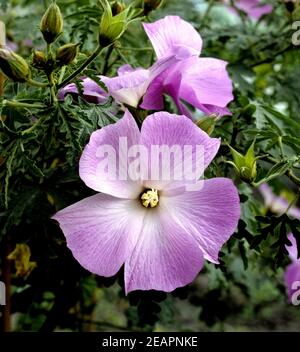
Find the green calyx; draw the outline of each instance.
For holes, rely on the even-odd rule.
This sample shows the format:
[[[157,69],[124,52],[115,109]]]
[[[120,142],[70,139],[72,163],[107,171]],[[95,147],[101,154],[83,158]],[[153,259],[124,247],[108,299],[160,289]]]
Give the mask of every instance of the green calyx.
[[[230,146],[229,146],[233,157],[233,161],[228,161],[235,169],[236,172],[239,176],[244,182],[251,183],[255,181],[257,174],[257,165],[256,160],[257,162],[258,157],[255,157],[254,151],[255,141],[253,141],[246,154],[244,155],[243,155]]]
[[[128,14],[129,8],[125,9],[116,15],[114,16],[110,5],[107,0],[99,0],[104,10],[103,13],[100,24],[99,33],[99,44],[102,48],[106,47],[110,45],[120,38],[126,29],[128,25]]]
[[[197,126],[207,133],[209,135],[211,135],[214,130],[216,123],[219,118],[217,115],[213,114],[212,115],[206,116],[202,118],[196,122]]]
[[[25,60],[20,56],[13,52],[9,50],[1,48],[0,51],[0,68],[1,70],[4,74],[6,76],[10,79],[15,82],[25,82],[29,79],[30,79],[31,74],[29,66]]]
[[[49,44],[53,43],[62,32],[63,30],[63,20],[62,15],[60,9],[56,3],[55,0],[48,8],[42,18],[40,25],[40,29],[43,35],[45,41]]]
[[[79,50],[79,44],[74,44],[70,43],[65,45],[64,45],[59,48],[58,49],[56,55],[56,61],[57,65],[61,67],[62,66],[71,64],[76,58],[77,55]]]

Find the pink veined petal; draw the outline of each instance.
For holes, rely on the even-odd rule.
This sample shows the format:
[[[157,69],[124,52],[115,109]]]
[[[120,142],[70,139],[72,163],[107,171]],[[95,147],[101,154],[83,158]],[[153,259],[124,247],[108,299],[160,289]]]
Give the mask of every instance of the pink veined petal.
[[[273,8],[271,4],[262,5],[259,0],[238,0],[240,1],[236,1],[236,6],[241,10],[248,14],[247,15],[256,19],[258,19],[264,15],[268,14],[268,13],[272,12]]]
[[[121,198],[136,198],[142,190],[140,183],[129,178],[128,171],[128,160],[127,155],[122,154],[126,148],[122,146],[121,137],[128,149],[133,145],[139,144],[140,132],[131,114],[127,110],[122,118],[117,122],[94,132],[91,136],[89,142],[85,148],[81,157],[79,165],[79,170],[80,176],[87,186],[97,191]],[[121,145],[121,154],[119,154],[119,148]]]
[[[153,23],[143,23],[144,29],[148,36],[154,48],[158,59],[172,55],[177,55],[178,58],[184,58],[196,55],[199,56],[202,48],[202,39],[198,33],[191,24],[183,20],[178,16],[168,16]]]
[[[135,69],[131,66],[132,65],[126,64],[118,68],[118,76],[121,76],[125,74],[131,73],[135,71],[140,69],[141,68]]]
[[[261,4],[261,0],[236,0],[235,3],[236,7],[246,13],[248,16],[253,18],[259,20],[262,16],[272,12],[273,8],[273,6],[269,4]],[[231,12],[237,14],[237,12],[234,8],[230,7],[230,8]],[[230,1],[228,0],[223,0],[225,4],[227,4],[230,6]]]
[[[285,246],[289,254],[290,258],[292,261],[296,261],[298,260],[298,256],[297,243],[295,238],[293,234],[291,232],[288,236],[288,239],[291,243],[291,245],[287,245]]]
[[[227,115],[231,116],[232,114],[230,110],[226,107],[220,107],[212,105],[203,104],[203,105],[200,104],[198,108],[203,112],[207,115],[215,114],[221,117]]]
[[[169,56],[159,60],[152,66],[147,70],[142,68],[134,69],[129,66],[131,65],[126,65],[120,68],[119,72],[119,76],[111,78],[103,76],[101,76],[101,80],[105,83],[111,96],[115,98],[119,103],[123,103],[135,107],[137,107],[152,81],[175,63],[179,61],[173,56]]]
[[[176,193],[171,197],[162,198],[161,202],[166,202],[172,217],[172,221],[182,228],[188,233],[194,236],[202,251],[205,259],[215,263],[219,263],[218,258],[219,252],[224,244],[231,236],[237,227],[240,216],[240,204],[238,192],[232,181],[226,178],[214,178],[212,179],[204,180],[202,189],[195,191],[182,192]]]
[[[227,72],[226,67],[227,63],[224,61],[212,58],[189,58],[191,59],[185,60],[181,68],[182,77],[182,81],[180,89],[180,98],[186,101],[192,105],[200,109],[204,104],[216,106],[223,108],[231,101],[233,100],[232,88],[232,82]]]
[[[132,254],[125,262],[125,287],[126,293],[136,290],[148,290],[153,289],[168,292],[172,291],[178,287],[184,286],[192,282],[203,266],[203,256],[199,247],[193,237],[186,233],[172,222],[169,218],[167,209],[157,208],[148,211],[144,220],[143,228],[136,246]]]
[[[143,109],[148,110],[163,110],[164,106],[164,101],[163,97],[164,91],[164,81],[168,70],[167,70],[153,80],[150,84],[143,98],[143,103],[139,106]]]
[[[82,81],[83,89],[83,95],[85,99],[89,102],[100,104],[104,103],[106,102],[108,98],[108,94],[98,85],[92,79],[88,78],[84,78]],[[78,90],[75,84],[71,83],[59,91],[58,97],[62,100],[65,98],[66,94],[70,94],[77,98],[78,94]]]
[[[171,96],[181,113],[191,118],[191,114],[182,101],[186,101],[208,115],[213,113],[220,116],[231,115],[231,113],[226,106],[233,99],[232,90],[232,83],[226,70],[226,62],[215,59],[201,59],[194,57],[180,62],[174,65],[169,69],[165,71],[151,83],[144,97],[141,107],[148,110],[162,110],[164,105],[163,98],[163,93]]]
[[[179,95],[181,83],[182,76],[180,70],[177,68],[180,67],[180,62],[179,62],[163,72],[163,73],[155,78],[151,83],[143,99],[141,106],[143,109],[150,110],[162,110],[164,106],[163,94],[167,94],[172,97],[172,98],[181,112],[181,104],[179,99]]]
[[[127,259],[131,254],[136,244],[139,234],[141,230],[144,216],[144,211],[135,200],[127,200],[115,198],[111,196],[100,193],[82,200],[58,212],[52,218],[58,221],[67,241],[67,244],[76,260],[86,269],[93,273],[102,276],[112,276],[116,274]]]
[[[144,94],[149,84],[150,75],[150,71],[142,68],[140,68],[130,71],[121,71],[121,75],[112,78],[101,76],[101,79],[105,84],[108,89],[110,95],[117,101],[131,106],[136,107],[141,98]]]
[[[290,302],[293,303],[292,298],[295,293],[296,299],[299,299],[300,289],[300,260],[297,261],[292,263],[287,267],[287,268],[284,275],[285,284],[287,289],[288,297]]]
[[[159,112],[147,117],[144,121],[142,126],[140,143],[148,149],[148,174],[144,174],[145,185],[158,189],[164,189],[165,190],[196,183],[202,175],[205,169],[216,155],[220,145],[220,139],[210,137],[203,131],[196,126],[187,116],[171,114],[164,112]],[[159,154],[154,152],[158,150],[161,151]],[[170,158],[167,157],[169,151]]]
[[[205,105],[199,104],[198,109],[204,113],[206,115],[210,115],[214,114],[218,116],[219,117],[221,117],[225,115],[231,116],[232,115],[231,111],[227,108],[226,107],[222,108],[217,106],[209,105],[203,104]],[[189,109],[184,102],[179,99],[179,103],[177,105],[179,109],[180,112],[184,115],[190,117],[193,121],[193,115],[191,111]]]

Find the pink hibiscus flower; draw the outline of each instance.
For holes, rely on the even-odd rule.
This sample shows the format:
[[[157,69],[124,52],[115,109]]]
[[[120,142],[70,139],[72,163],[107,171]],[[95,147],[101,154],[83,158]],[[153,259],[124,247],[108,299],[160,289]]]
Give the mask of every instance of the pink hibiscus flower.
[[[138,179],[130,176],[129,159],[120,149],[120,138],[126,138],[128,147],[139,146],[150,152],[152,146],[182,147],[191,146],[192,154],[189,160],[195,168],[199,162],[196,151],[199,145],[203,150],[203,169],[209,165],[219,149],[220,140],[209,136],[195,125],[188,117],[161,112],[148,116],[144,121],[140,132],[131,114],[127,110],[124,117],[117,122],[93,133],[81,157],[79,170],[81,179],[91,188],[98,192],[102,192],[80,201],[58,212],[53,218],[57,220],[67,240],[67,244],[74,256],[82,266],[93,273],[107,277],[115,275],[124,264],[125,270],[125,293],[135,290],[145,290],[154,289],[168,292],[192,282],[203,266],[204,259],[218,264],[218,252],[235,230],[240,216],[240,206],[238,192],[232,181],[226,178],[217,178],[201,181],[201,187],[190,190],[188,186],[198,182],[198,178],[188,177],[178,181],[174,176],[167,181],[161,177],[153,180],[148,175],[154,171],[150,161],[140,164],[140,169],[150,164],[148,174],[140,170],[141,175]],[[117,165],[116,174],[128,176],[120,178],[103,178],[99,166],[103,159],[103,152],[108,150],[108,145],[117,151]],[[173,170],[179,167],[174,160]],[[164,160],[161,154],[159,164]]]

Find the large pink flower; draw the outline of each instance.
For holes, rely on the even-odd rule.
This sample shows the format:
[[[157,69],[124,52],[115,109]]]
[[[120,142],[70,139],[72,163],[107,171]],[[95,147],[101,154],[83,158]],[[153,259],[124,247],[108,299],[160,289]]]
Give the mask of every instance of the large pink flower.
[[[298,257],[298,253],[296,240],[293,234],[289,234],[288,238],[291,243],[291,246],[286,246],[286,248],[289,254],[290,258],[292,262],[287,268],[285,272],[285,282],[288,294],[289,299],[293,304],[293,295],[298,292],[299,292],[299,296],[295,298],[299,299],[300,297],[300,260]]]
[[[171,66],[159,76],[152,81],[144,97],[141,107],[150,110],[163,110],[163,95],[166,94],[171,96],[182,114],[190,115],[182,100],[197,108],[207,114],[215,113],[219,115],[231,114],[227,107],[228,103],[233,100],[232,89],[232,83],[226,70],[227,63],[225,61],[213,58],[199,58],[202,48],[202,39],[196,30],[188,23],[177,16],[168,16],[151,24],[145,23],[144,28],[155,50],[158,60],[162,59],[173,53],[181,53],[181,60]]]
[[[103,128],[93,133],[80,161],[80,176],[87,186],[100,193],[85,199],[58,212],[54,217],[59,222],[67,240],[67,244],[74,256],[84,268],[101,276],[111,276],[117,273],[120,268],[125,265],[125,291],[156,289],[168,292],[192,282],[202,267],[204,259],[218,264],[218,254],[221,248],[235,230],[240,214],[240,204],[237,190],[230,179],[218,178],[202,181],[202,188],[191,190],[186,186],[198,180],[179,180],[171,179],[167,182],[159,178],[153,181],[141,170],[141,178],[125,177],[114,179],[103,179],[99,170],[99,165],[103,160],[103,152],[108,145],[118,152],[116,174],[129,175],[128,167],[129,159],[119,150],[120,138],[126,138],[128,148],[138,145],[150,152],[152,146],[184,147],[188,145],[192,147],[192,156],[190,160],[194,166],[198,162],[195,152],[198,145],[203,148],[203,168],[207,167],[218,151],[220,140],[210,137],[186,117],[162,112],[151,115],[146,118],[140,132],[130,112],[126,111],[124,117],[116,123]],[[173,168],[179,167],[174,160]]]
[[[191,114],[182,101],[184,101],[207,114],[215,113],[219,115],[231,114],[227,107],[228,103],[233,100],[232,89],[232,83],[226,70],[227,62],[213,58],[199,58],[202,47],[202,39],[192,25],[177,16],[168,16],[151,24],[144,24],[144,28],[153,46],[157,56],[157,60],[149,69],[139,68],[134,69],[129,65],[122,66],[118,71],[118,75],[114,77],[99,76],[107,87],[109,93],[117,102],[136,107],[140,106],[147,110],[163,110],[164,106],[164,94],[171,96],[182,114],[190,116]],[[73,85],[65,88],[69,92],[77,88]],[[88,81],[82,83],[88,89]]]

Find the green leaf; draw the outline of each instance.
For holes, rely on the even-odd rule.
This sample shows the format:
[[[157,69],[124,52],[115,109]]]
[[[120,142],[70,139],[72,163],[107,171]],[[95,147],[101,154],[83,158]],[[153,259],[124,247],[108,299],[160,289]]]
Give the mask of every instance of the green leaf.
[[[266,180],[271,180],[271,179],[285,174],[286,172],[290,167],[290,165],[288,161],[281,161],[276,164],[270,169],[265,177]]]

